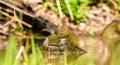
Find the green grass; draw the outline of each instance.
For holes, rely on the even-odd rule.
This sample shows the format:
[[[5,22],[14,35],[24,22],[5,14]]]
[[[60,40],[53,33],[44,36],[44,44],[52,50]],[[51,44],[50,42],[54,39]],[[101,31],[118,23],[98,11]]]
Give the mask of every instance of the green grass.
[[[29,65],[45,65],[44,62],[41,50],[36,46],[35,47],[35,43],[33,35],[31,35],[31,41],[30,39],[32,46],[32,52],[31,56],[30,63]]]
[[[16,50],[17,52],[16,47],[16,43],[17,43],[16,39],[17,39],[15,35],[13,34],[12,34],[9,36],[8,43],[5,55],[5,60],[4,65],[9,65],[7,64],[12,65],[14,65],[16,56]]]

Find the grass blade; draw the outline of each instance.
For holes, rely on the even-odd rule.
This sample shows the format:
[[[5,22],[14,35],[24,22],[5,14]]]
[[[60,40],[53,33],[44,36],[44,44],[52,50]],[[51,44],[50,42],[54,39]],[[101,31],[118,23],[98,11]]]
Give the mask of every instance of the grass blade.
[[[15,61],[16,53],[16,41],[17,43],[16,39],[17,39],[16,35],[12,34],[11,34],[8,39],[8,43],[5,55],[5,64],[3,65],[9,65],[7,64],[12,65],[14,65]]]

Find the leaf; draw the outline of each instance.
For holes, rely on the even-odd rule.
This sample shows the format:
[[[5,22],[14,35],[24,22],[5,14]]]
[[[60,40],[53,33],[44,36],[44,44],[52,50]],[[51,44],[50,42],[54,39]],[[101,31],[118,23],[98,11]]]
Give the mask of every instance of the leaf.
[[[93,1],[89,0],[80,0],[80,2],[85,3],[91,3]]]

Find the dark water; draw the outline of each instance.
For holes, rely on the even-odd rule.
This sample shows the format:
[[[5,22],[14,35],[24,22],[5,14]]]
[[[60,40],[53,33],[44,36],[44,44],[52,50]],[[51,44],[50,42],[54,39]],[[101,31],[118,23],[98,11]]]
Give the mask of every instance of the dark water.
[[[94,64],[95,62],[93,56],[94,56],[98,55],[98,56],[99,57],[101,57],[99,59],[103,57],[101,56],[99,56],[100,55],[104,55],[99,53],[97,55],[96,52],[97,51],[94,47],[95,44],[92,44],[95,42],[96,44],[95,40],[91,39],[88,41],[87,42],[87,43],[91,43],[91,45],[86,48],[88,49],[85,49],[86,53],[82,52],[70,52],[66,51],[66,50],[62,52],[54,51],[47,51],[41,50],[43,57],[42,61],[43,60],[45,64],[46,65],[91,65],[89,64],[94,65],[96,64]],[[5,52],[0,52],[0,65],[2,65],[3,64]],[[100,45],[97,47],[96,46],[97,50]],[[98,45],[98,40],[97,43]]]
[[[55,52],[47,51],[43,51],[42,50],[43,60],[45,64],[46,65],[67,65],[65,64],[70,65],[72,65],[78,61],[76,60],[80,59],[78,58],[83,55],[83,53],[75,52],[74,53],[63,51],[65,52],[61,52],[53,51]],[[3,65],[4,60],[5,52],[0,52],[0,65]],[[74,65],[78,65],[80,64],[76,64]]]
[[[72,64],[78,62],[76,61],[80,59],[78,58],[82,55],[84,55],[78,52],[70,53],[72,52],[68,52],[64,51],[66,52],[43,52],[43,55],[45,64],[58,65],[67,65],[65,64],[70,65],[71,65],[72,62]],[[75,64],[78,65],[80,64]]]
[[[41,50],[43,57],[42,61],[43,60],[45,64],[46,65],[104,65],[104,63],[107,63],[105,62],[111,58],[108,58],[109,54],[106,50],[106,46],[102,43],[102,40],[98,38],[94,39],[95,38],[88,38],[90,39],[86,40],[86,49],[85,49],[87,52],[83,54],[82,52],[71,52],[63,51],[65,52],[51,51],[47,51]],[[119,64],[115,64],[115,63],[116,59],[116,58],[114,59],[113,57],[114,61],[111,62],[114,63],[110,65],[119,65],[120,63],[119,61],[120,59],[120,54],[119,50],[120,48],[119,46],[117,51],[116,49],[116,54],[118,54],[114,56],[117,57],[117,61],[116,63],[119,63]],[[5,53],[4,51],[0,51],[0,65],[4,65],[3,64]],[[89,44],[89,45],[87,44],[88,42]],[[82,38],[81,40],[83,40]]]

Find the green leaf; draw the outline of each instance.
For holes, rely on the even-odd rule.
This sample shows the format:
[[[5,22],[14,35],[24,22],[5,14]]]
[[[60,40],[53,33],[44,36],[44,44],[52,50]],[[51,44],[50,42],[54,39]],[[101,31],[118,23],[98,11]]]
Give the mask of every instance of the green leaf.
[[[89,0],[80,0],[80,2],[85,3],[91,3],[93,1]]]
[[[120,0],[114,0],[119,3],[120,3]]]

